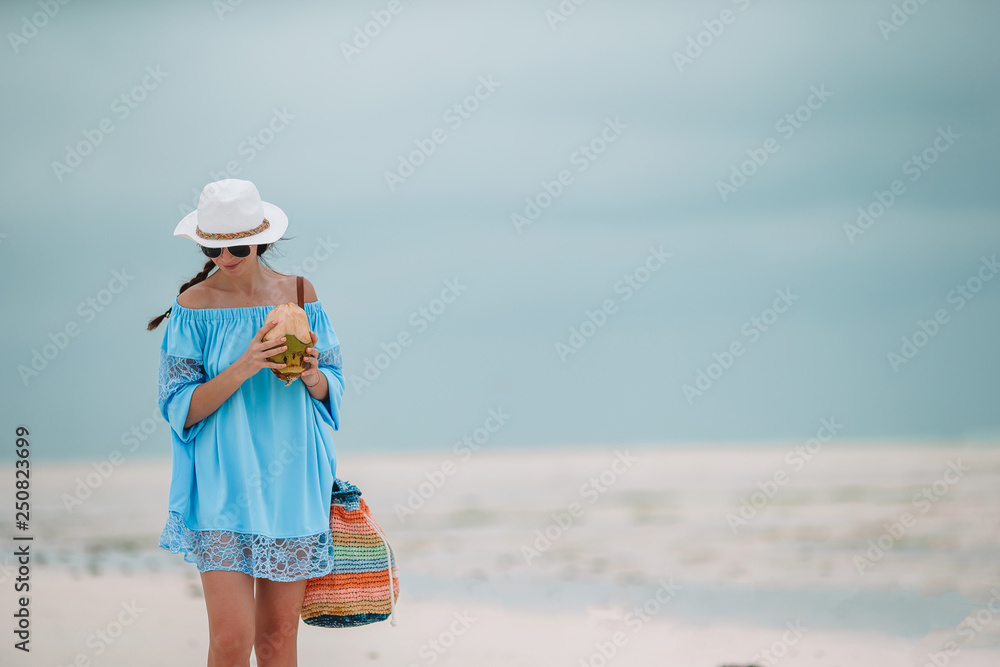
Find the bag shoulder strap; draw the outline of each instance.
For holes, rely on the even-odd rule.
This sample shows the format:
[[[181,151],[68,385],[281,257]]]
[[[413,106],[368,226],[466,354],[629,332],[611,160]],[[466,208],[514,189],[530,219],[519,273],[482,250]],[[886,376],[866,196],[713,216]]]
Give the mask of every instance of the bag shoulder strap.
[[[304,282],[302,276],[297,276],[297,298],[299,308],[304,308]]]

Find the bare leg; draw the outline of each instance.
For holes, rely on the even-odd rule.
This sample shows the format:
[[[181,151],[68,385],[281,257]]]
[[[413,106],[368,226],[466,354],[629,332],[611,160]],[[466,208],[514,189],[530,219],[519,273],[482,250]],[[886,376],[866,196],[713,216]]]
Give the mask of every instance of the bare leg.
[[[208,614],[210,639],[207,667],[249,667],[251,649],[253,645],[255,624],[254,617],[254,579],[249,575],[241,572],[212,570],[201,572],[201,576]]]
[[[254,644],[258,667],[297,667],[297,632],[299,625],[300,613],[307,581],[279,582],[258,578],[256,582],[256,619]]]

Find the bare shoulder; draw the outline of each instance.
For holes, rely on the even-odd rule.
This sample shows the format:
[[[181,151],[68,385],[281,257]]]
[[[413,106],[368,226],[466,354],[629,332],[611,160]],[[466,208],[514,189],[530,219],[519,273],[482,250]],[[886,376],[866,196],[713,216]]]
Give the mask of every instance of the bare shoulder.
[[[275,282],[276,301],[281,302],[282,297],[287,302],[296,303],[297,295],[297,280],[298,276],[280,273],[272,269],[271,273],[276,277]],[[314,287],[308,279],[303,276],[303,302],[307,303],[317,299]],[[280,295],[288,295],[286,298]]]
[[[307,278],[303,278],[303,301],[306,303],[312,302],[317,300],[317,297],[314,286],[312,284]]]
[[[202,309],[212,307],[213,301],[213,295],[210,287],[201,282],[190,287],[177,296],[177,301],[180,306],[191,309]]]

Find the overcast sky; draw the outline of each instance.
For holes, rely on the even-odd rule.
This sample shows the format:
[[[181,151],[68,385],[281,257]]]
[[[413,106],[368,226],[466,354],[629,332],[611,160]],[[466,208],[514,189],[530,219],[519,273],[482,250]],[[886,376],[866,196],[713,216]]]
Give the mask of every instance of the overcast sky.
[[[32,2],[3,2],[3,202],[0,224],[0,285],[5,313],[2,381],[5,433],[21,422],[36,431],[36,456],[99,460],[155,413],[159,330],[144,331],[203,262],[194,244],[171,233],[206,183],[224,177],[247,178],[291,219],[275,268],[310,278],[340,338],[348,383],[337,446],[348,450],[447,449],[501,407],[510,417],[489,446],[804,440],[832,417],[842,424],[840,439],[997,438],[999,286],[991,260],[1000,252],[997,5],[984,1],[921,4],[913,15],[893,14],[893,2],[588,2],[562,17],[557,2],[399,2],[316,3],[199,1],[166,3],[70,2],[49,18]],[[367,385],[354,380],[403,331],[413,340]],[[417,313],[439,297],[448,280],[462,285],[460,296],[424,328]],[[132,456],[169,456],[168,431],[158,425]],[[67,326],[75,332],[36,375],[24,370]]]

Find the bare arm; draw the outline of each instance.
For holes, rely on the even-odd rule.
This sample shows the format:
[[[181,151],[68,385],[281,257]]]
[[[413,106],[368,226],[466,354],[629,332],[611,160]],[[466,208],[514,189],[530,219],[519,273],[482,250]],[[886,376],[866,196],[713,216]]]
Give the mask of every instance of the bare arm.
[[[328,383],[325,374],[319,370],[318,351],[313,347],[307,347],[304,359],[306,365],[306,369],[300,376],[301,380],[306,387],[311,396],[320,401],[325,401],[328,395]],[[316,332],[310,331],[313,346],[317,342],[318,338]]]
[[[188,413],[185,422],[185,429],[213,414],[246,380],[263,368],[284,368],[286,364],[278,364],[268,361],[267,357],[278,353],[286,349],[284,337],[265,342],[260,341],[264,334],[276,325],[276,322],[266,322],[256,334],[244,354],[235,362],[210,380],[199,385],[192,393]]]
[[[188,413],[185,423],[185,428],[189,427],[214,413],[242,384],[249,377],[240,373],[235,363],[210,380],[197,386],[192,394]]]
[[[325,401],[328,395],[328,383],[325,374],[319,372],[319,381],[315,384],[311,386],[310,385],[306,385],[308,392],[316,399],[320,401]]]
[[[301,374],[300,378],[310,395],[317,400],[322,401],[327,400],[329,388],[326,375],[319,370],[318,353],[314,347],[307,347],[304,361],[307,366],[306,370]],[[309,302],[318,300],[314,288],[309,280],[304,278],[304,301]],[[315,332],[310,331],[313,346],[319,340]]]

